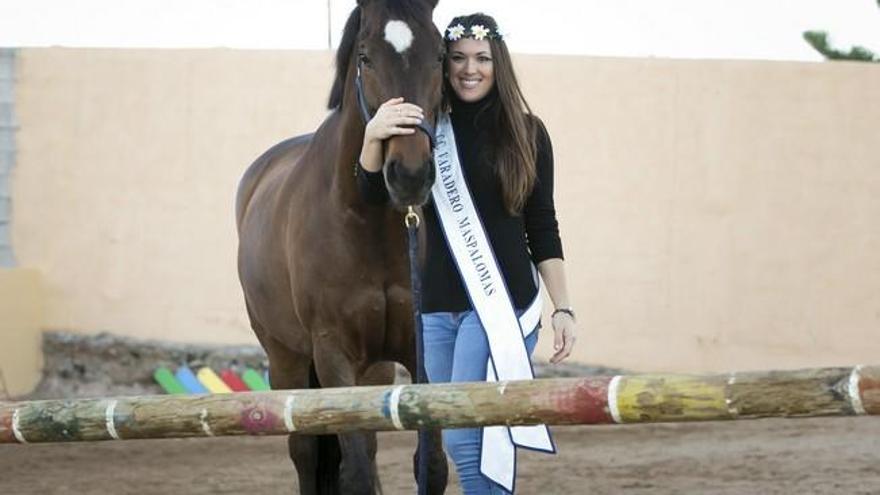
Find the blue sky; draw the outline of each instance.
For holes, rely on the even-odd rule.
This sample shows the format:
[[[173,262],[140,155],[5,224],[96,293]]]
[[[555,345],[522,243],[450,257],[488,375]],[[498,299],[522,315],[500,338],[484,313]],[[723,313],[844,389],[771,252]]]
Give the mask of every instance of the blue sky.
[[[454,14],[483,11],[497,16],[513,52],[650,57],[793,60],[821,60],[799,37],[805,29],[828,29],[836,43],[844,47],[857,42],[880,52],[880,9],[873,0],[598,0],[441,0],[434,20],[443,27]],[[21,46],[212,47],[323,49],[336,43],[343,24],[356,0],[0,0],[0,46]]]

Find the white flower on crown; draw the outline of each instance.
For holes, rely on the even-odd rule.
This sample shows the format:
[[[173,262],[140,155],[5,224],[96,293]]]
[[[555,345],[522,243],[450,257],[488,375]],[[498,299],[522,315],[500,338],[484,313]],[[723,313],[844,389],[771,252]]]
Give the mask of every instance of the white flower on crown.
[[[448,29],[448,39],[451,41],[456,41],[460,39],[464,35],[465,31],[465,27],[461,24],[458,24],[449,28]]]
[[[471,28],[471,34],[475,40],[482,40],[486,38],[491,31],[482,25],[473,25]]]

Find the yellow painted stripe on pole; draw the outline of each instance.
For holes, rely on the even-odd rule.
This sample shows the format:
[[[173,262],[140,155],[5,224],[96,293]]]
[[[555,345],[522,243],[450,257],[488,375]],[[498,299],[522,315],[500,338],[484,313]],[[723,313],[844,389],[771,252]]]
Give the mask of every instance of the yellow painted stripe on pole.
[[[213,370],[207,367],[202,367],[197,373],[197,377],[200,383],[212,393],[231,393],[232,391]]]
[[[713,419],[730,415],[726,401],[726,382],[723,376],[711,377],[703,377],[675,375],[633,375],[621,377],[617,393],[617,409],[623,423],[681,421],[685,419],[695,421]]]

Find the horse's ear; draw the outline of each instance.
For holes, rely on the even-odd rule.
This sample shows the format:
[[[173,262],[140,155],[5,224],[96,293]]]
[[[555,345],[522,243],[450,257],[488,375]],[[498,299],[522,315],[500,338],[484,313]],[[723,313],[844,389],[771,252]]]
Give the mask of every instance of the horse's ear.
[[[360,7],[364,7],[372,1],[370,0],[357,0],[357,5]]]

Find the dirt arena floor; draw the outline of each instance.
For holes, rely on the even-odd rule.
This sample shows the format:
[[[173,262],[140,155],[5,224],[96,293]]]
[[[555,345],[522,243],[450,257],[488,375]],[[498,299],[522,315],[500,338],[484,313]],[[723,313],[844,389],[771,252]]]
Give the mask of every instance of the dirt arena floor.
[[[557,427],[553,429],[560,452],[557,457],[525,452],[520,457],[518,494],[739,494],[880,494],[880,418],[837,418],[827,419],[741,421],[722,423],[580,427]],[[270,494],[295,493],[295,477],[286,455],[284,437],[140,441],[18,446],[0,445],[0,495],[38,494],[121,495],[134,494]],[[415,433],[380,433],[380,473],[386,494],[415,494],[410,469]],[[459,493],[456,484],[447,493]]]

